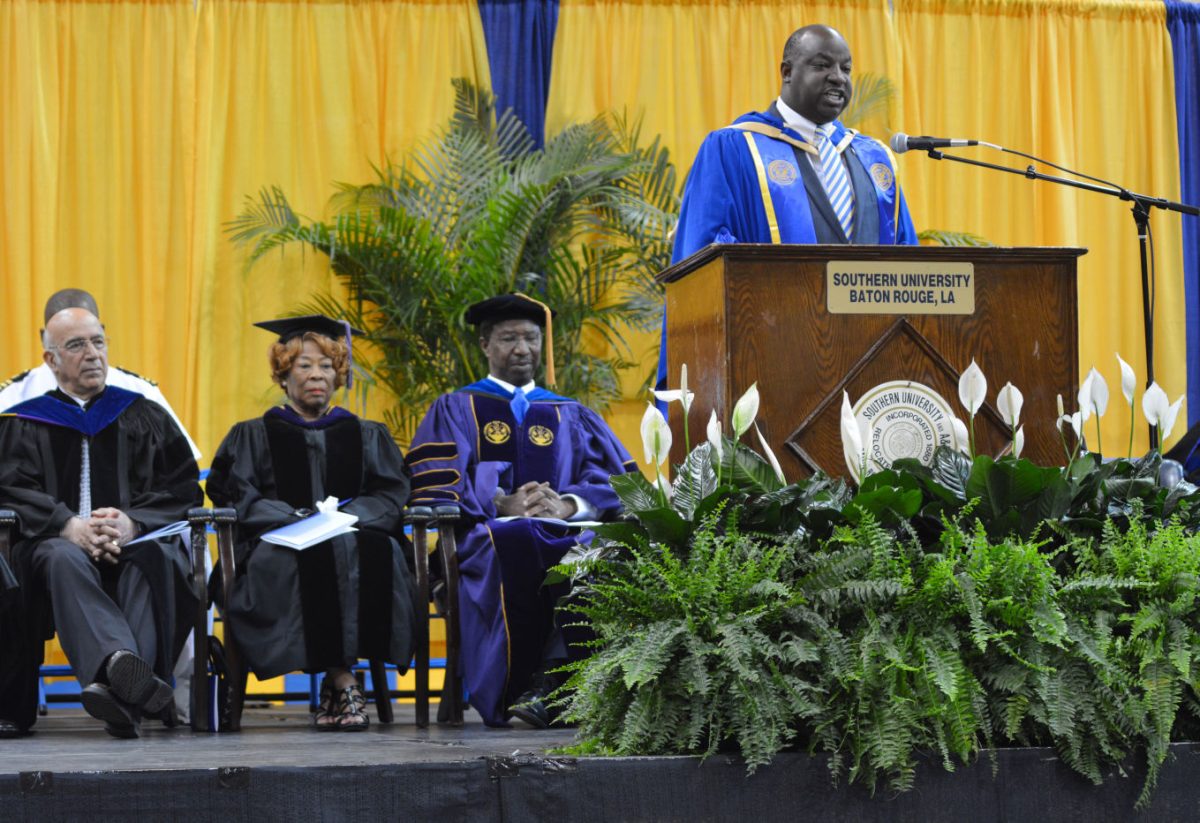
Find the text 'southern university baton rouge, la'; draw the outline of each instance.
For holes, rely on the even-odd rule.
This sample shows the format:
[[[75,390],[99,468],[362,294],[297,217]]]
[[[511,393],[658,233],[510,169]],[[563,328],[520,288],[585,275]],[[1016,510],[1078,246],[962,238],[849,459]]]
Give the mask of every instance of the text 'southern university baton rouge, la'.
[[[975,276],[973,264],[968,262],[942,263],[855,261],[830,261],[827,265],[827,310],[835,314],[941,314],[968,315],[974,313],[975,293]]]

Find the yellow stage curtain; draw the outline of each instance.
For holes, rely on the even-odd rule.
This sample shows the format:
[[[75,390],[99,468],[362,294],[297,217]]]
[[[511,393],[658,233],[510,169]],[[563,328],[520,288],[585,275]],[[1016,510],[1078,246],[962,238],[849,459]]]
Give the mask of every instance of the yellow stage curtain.
[[[1163,4],[1154,0],[1115,2],[1108,0],[997,2],[958,0],[895,0],[895,20],[904,49],[903,114],[895,127],[910,133],[975,138],[1034,154],[1068,167],[1116,182],[1133,191],[1179,200],[1180,192],[1171,49]],[[1129,205],[1110,197],[911,154],[902,159],[908,198],[918,226],[973,231],[1001,245],[1083,246],[1089,249],[1079,266],[1080,377],[1093,365],[1106,377],[1113,397],[1103,430],[1103,447],[1109,454],[1124,454],[1130,420],[1120,393],[1116,351],[1145,377],[1138,243]],[[1151,216],[1157,258],[1156,377],[1173,399],[1186,391],[1181,230],[1178,216],[1160,212]],[[1024,169],[1022,159],[980,148],[957,153]],[[996,388],[1009,380],[1020,387],[1023,375],[988,374]],[[1037,356],[1041,340],[1010,340]],[[1139,405],[1138,450],[1148,445]],[[1186,410],[1180,416],[1173,440],[1186,430]],[[1048,426],[1048,419],[1030,419],[1026,425]]]
[[[482,29],[474,0],[322,0],[315,2],[201,1],[8,0],[0,6],[0,266],[5,298],[0,312],[0,376],[40,362],[37,331],[45,298],[57,288],[80,285],[95,293],[112,338],[111,362],[156,378],[209,459],[232,422],[254,415],[279,395],[271,393],[265,355],[270,336],[249,326],[253,320],[272,318],[337,287],[322,257],[294,249],[243,274],[243,259],[222,230],[250,194],[277,183],[301,213],[321,218],[335,181],[364,182],[372,178],[371,167],[399,157],[442,125],[453,111],[452,77],[463,76],[490,88]]]
[[[744,113],[765,108],[778,95],[781,55],[786,38],[796,29],[809,23],[827,23],[839,29],[853,46],[854,70],[899,78],[901,67],[899,45],[890,24],[887,0],[801,3],[764,0],[717,2],[659,2],[655,0],[562,0],[555,43],[546,121],[548,134],[609,109],[643,117],[643,135],[661,134],[683,179],[704,136]],[[646,400],[637,396],[644,374],[640,372],[626,380],[627,401],[614,406],[607,418],[628,447],[639,446],[638,425]],[[632,345],[635,354],[646,353],[650,369],[657,358],[657,334],[639,335]],[[690,383],[706,379],[704,375],[690,375]]]

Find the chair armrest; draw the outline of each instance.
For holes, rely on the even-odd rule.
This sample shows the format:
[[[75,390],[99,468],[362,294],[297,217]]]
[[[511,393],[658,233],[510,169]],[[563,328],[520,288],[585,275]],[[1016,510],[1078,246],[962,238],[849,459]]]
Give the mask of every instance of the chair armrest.
[[[12,510],[6,509],[0,509],[0,555],[7,564],[11,565],[11,553],[12,537],[11,533],[17,522],[16,514]]]
[[[212,513],[212,519],[217,535],[218,557],[221,568],[222,595],[225,602],[220,604],[224,613],[236,573],[236,564],[233,545],[233,527],[237,521],[237,514],[234,508],[213,508]]]

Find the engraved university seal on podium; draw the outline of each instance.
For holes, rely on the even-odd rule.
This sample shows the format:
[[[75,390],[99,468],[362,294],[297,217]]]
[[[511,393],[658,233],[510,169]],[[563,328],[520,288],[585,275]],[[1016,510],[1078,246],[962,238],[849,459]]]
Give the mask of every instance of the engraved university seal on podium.
[[[953,424],[954,415],[948,403],[934,390],[922,384],[911,381],[890,381],[871,388],[852,406],[862,434],[867,456],[867,474],[890,467],[894,461],[903,458],[912,458],[930,466],[935,449],[941,445],[957,448],[961,446],[956,437]],[[846,452],[845,457],[850,473],[858,478],[859,470],[853,456]]]

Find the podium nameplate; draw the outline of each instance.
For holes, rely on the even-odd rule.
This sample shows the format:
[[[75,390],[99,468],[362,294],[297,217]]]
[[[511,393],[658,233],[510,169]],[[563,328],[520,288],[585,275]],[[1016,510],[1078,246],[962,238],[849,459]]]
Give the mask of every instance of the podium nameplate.
[[[893,261],[831,260],[826,265],[826,309],[833,314],[893,314],[972,315],[975,310],[975,280],[974,263],[965,261],[948,263]]]

